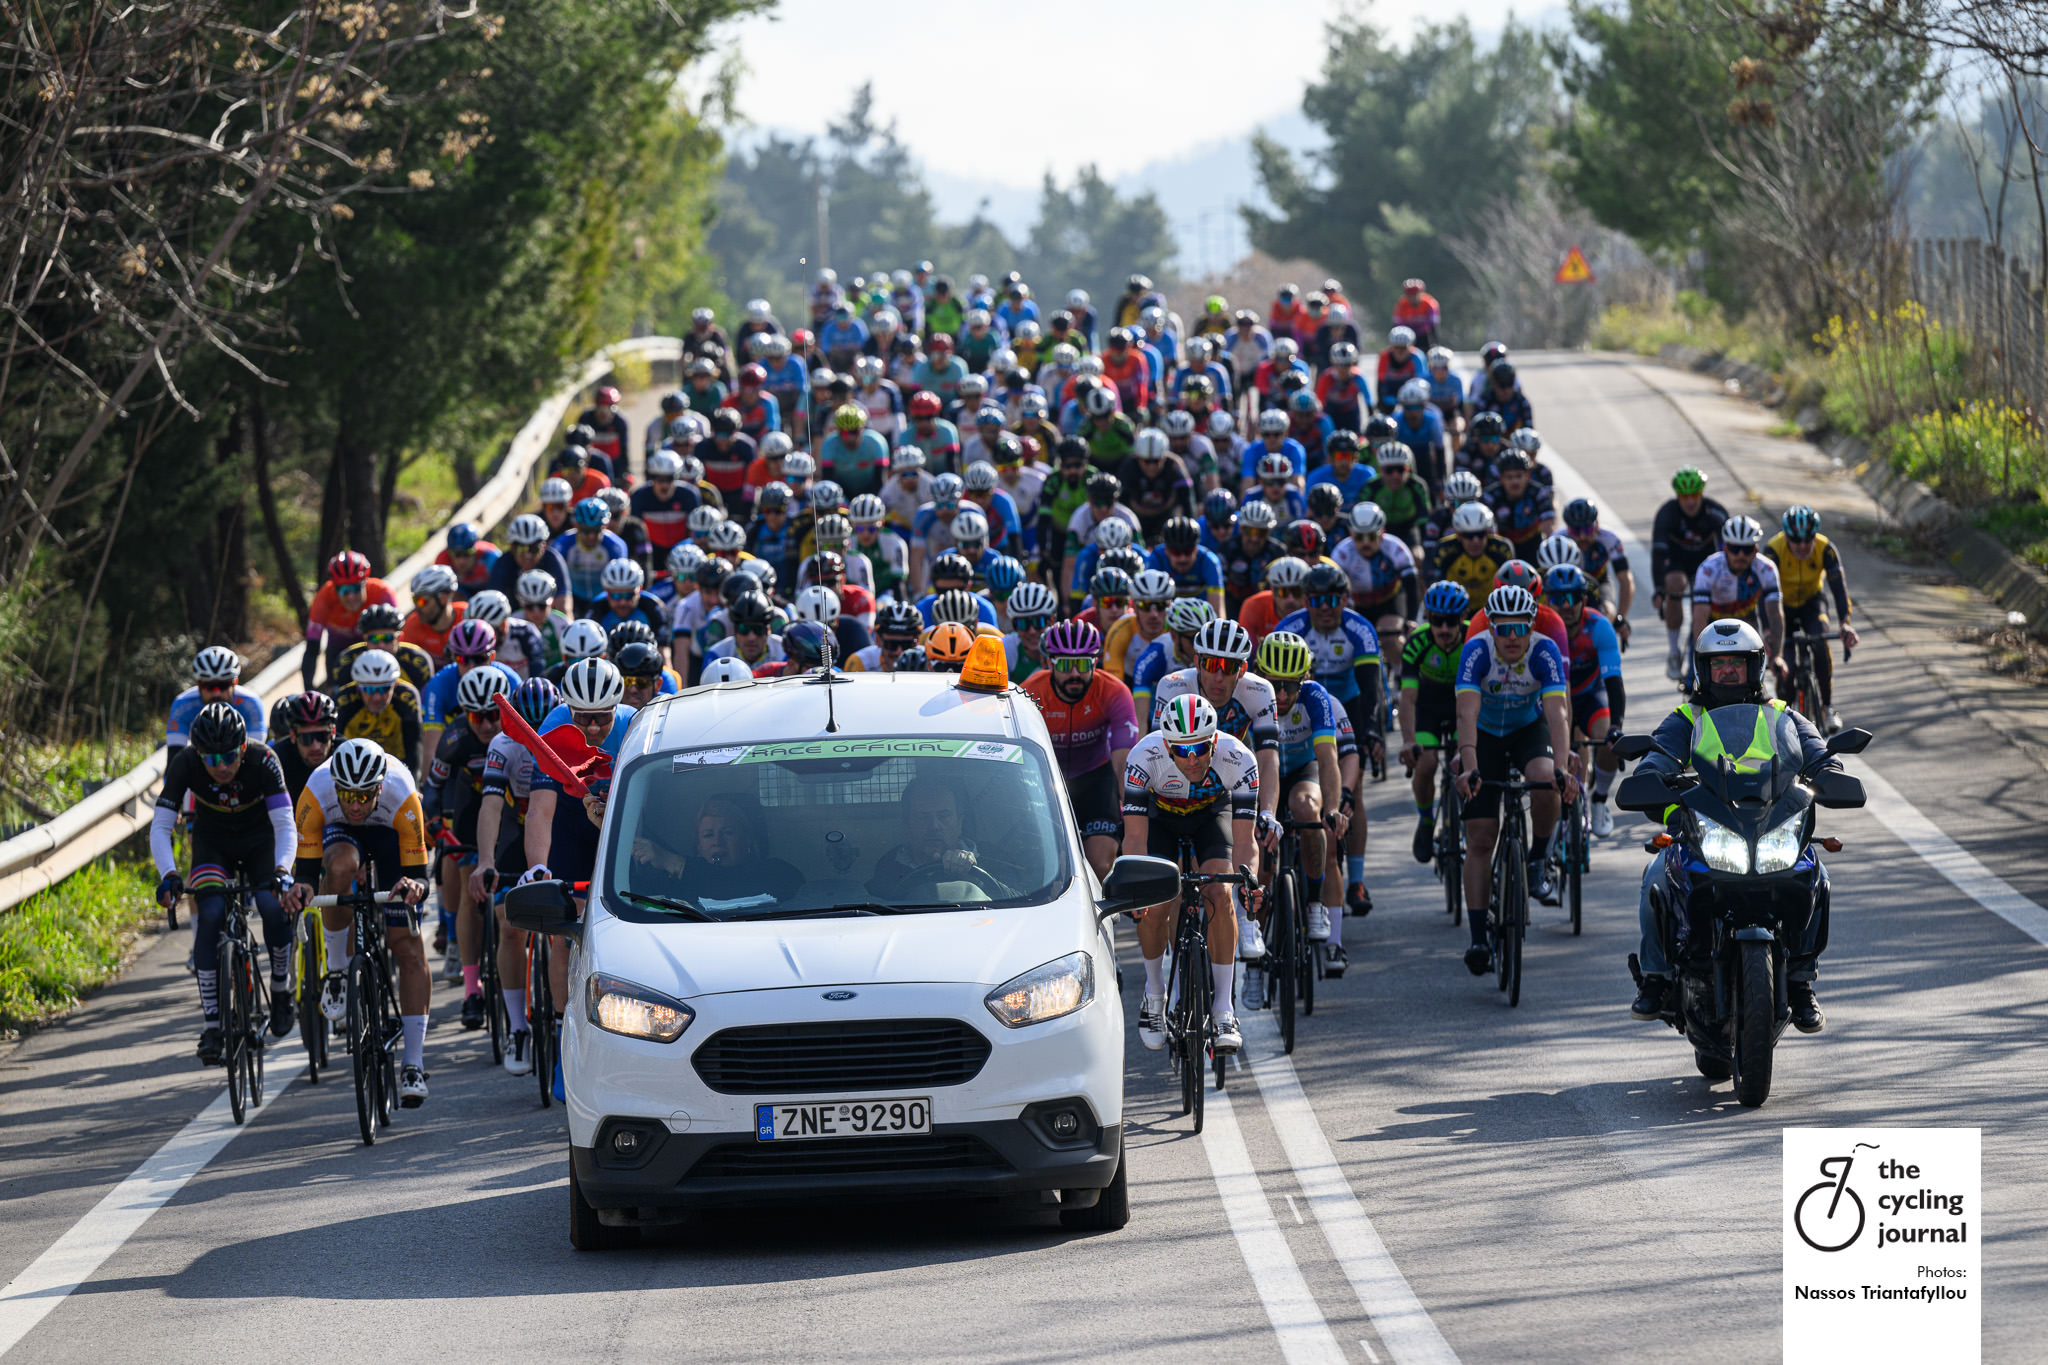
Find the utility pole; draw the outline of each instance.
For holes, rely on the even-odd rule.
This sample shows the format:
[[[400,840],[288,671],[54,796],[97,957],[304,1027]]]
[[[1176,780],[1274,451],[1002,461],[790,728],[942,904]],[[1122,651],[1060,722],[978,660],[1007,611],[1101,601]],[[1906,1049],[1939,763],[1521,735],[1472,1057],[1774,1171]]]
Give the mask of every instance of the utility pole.
[[[816,182],[816,217],[817,245],[816,268],[823,269],[829,265],[829,191],[821,175]]]

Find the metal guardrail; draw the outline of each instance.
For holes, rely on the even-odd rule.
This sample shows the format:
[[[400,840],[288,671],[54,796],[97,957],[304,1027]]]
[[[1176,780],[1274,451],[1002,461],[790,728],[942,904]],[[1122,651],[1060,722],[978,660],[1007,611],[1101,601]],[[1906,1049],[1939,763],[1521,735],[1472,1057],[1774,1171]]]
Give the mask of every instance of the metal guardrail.
[[[138,765],[48,821],[0,844],[0,913],[60,881],[149,824],[156,790],[164,773],[167,751],[160,746]],[[498,470],[480,491],[452,513],[448,524],[465,521],[488,528],[518,508],[527,496],[534,470],[548,454],[571,402],[625,358],[656,361],[679,359],[683,351],[678,337],[650,336],[614,343],[582,363],[572,376],[546,398],[516,434]],[[268,704],[299,687],[304,643],[280,656],[245,684]],[[410,604],[406,583],[445,547],[445,526],[386,575],[404,610]]]

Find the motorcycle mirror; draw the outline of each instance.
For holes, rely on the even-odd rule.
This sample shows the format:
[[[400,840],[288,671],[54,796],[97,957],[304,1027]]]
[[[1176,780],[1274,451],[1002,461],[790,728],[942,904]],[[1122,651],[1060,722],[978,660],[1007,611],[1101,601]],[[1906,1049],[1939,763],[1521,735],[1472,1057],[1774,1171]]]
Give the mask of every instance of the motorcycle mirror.
[[[1642,758],[1655,751],[1654,739],[1649,733],[1617,735],[1610,739],[1612,751],[1619,757],[1625,760],[1632,761]]]
[[[1874,738],[1870,731],[1859,728],[1850,728],[1839,731],[1827,739],[1826,748],[1829,755],[1844,754],[1860,754]]]
[[[1626,777],[1615,791],[1613,804],[1620,810],[1646,813],[1659,812],[1673,801],[1674,795],[1664,773],[1639,769]]]
[[[1838,809],[1861,808],[1865,803],[1865,792],[1861,780],[1847,773],[1831,771],[1818,774],[1813,781],[1814,803],[1823,808]]]

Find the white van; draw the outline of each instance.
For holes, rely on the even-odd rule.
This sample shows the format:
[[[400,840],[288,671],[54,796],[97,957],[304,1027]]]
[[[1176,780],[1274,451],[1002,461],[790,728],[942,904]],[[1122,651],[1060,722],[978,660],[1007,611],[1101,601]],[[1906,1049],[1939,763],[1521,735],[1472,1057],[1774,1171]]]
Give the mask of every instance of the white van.
[[[1125,1031],[1109,916],[1176,896],[1177,871],[1161,859],[1124,859],[1097,893],[1041,715],[1019,690],[973,691],[954,675],[838,675],[721,684],[658,699],[635,717],[618,758],[586,914],[559,881],[518,888],[506,900],[513,923],[574,939],[562,1050],[571,1149],[571,1239],[580,1249],[613,1245],[693,1208],[799,1201],[1041,1195],[1070,1227],[1118,1228],[1128,1219],[1122,1124]]]

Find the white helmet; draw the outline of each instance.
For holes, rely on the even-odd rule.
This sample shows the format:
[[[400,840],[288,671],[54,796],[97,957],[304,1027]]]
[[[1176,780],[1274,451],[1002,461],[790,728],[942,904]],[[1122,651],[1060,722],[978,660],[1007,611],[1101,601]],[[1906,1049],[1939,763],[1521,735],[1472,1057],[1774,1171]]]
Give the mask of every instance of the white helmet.
[[[1457,534],[1488,533],[1493,531],[1495,524],[1494,512],[1483,504],[1475,501],[1461,504],[1456,508],[1451,521],[1452,531]]]
[[[793,451],[793,442],[786,432],[772,431],[764,434],[757,447],[758,453],[765,458],[786,457]]]
[[[854,498],[848,508],[848,514],[853,525],[877,524],[885,520],[887,515],[886,506],[878,496],[873,494],[863,494]]]
[[[593,620],[586,618],[574,621],[561,635],[560,646],[564,658],[571,661],[602,656],[608,647],[608,639],[605,631]]]
[[[878,384],[883,375],[883,366],[879,357],[863,356],[856,360],[854,369],[856,377],[863,387],[871,387]]]
[[[1085,289],[1076,288],[1070,291],[1067,297],[1067,304],[1070,309],[1087,309],[1090,304],[1090,296]]]
[[[1506,620],[1525,620],[1534,618],[1538,612],[1536,598],[1527,589],[1516,584],[1505,584],[1493,589],[1486,599],[1486,611],[1491,623]]]
[[[359,685],[392,685],[397,683],[401,676],[400,666],[393,653],[380,649],[367,649],[355,659],[351,673],[352,680]]]
[[[236,652],[228,647],[216,645],[201,649],[194,658],[193,673],[196,683],[219,682],[233,683],[238,679],[242,668],[242,661]]]
[[[814,585],[800,590],[791,608],[791,615],[795,620],[816,622],[829,627],[838,621],[841,613],[841,601],[838,593],[832,589],[821,585]]]
[[[1357,346],[1348,342],[1339,342],[1332,346],[1330,352],[1330,361],[1333,366],[1355,366],[1360,358]]]
[[[1398,390],[1398,401],[1404,405],[1427,404],[1430,396],[1430,388],[1427,382],[1418,378],[1407,380]]]
[[[336,787],[349,791],[365,791],[381,788],[386,775],[388,760],[385,751],[374,741],[364,738],[352,738],[342,742],[331,755],[326,766]]]
[[[1234,435],[1235,425],[1232,415],[1227,410],[1217,409],[1210,414],[1208,425],[1210,437],[1219,440],[1226,439]]]
[[[1192,414],[1184,410],[1177,409],[1166,414],[1164,420],[1164,432],[1170,438],[1190,438],[1196,431],[1196,420]]]
[[[1081,357],[1076,365],[1078,373],[1099,377],[1103,372],[1104,368],[1101,357],[1097,355],[1090,354]]]
[[[512,690],[512,683],[503,670],[489,666],[471,669],[460,677],[457,687],[457,704],[465,712],[482,711],[491,706],[494,698]]]
[[[673,480],[679,476],[681,469],[681,460],[674,452],[667,450],[658,450],[648,454],[645,463],[647,475],[650,481]]]
[[[1038,581],[1027,581],[1018,585],[1010,594],[1007,605],[1011,618],[1049,615],[1057,609],[1057,599],[1051,588]]]
[[[690,533],[694,536],[704,536],[714,527],[728,518],[722,508],[706,503],[695,508],[688,514],[687,523]]]
[[[1292,463],[1285,453],[1273,452],[1259,457],[1256,468],[1257,478],[1262,481],[1277,479],[1291,479],[1294,473]]]
[[[571,502],[574,496],[574,490],[567,480],[556,477],[545,480],[540,489],[540,501],[545,505],[565,505]]]
[[[1539,545],[1536,558],[1538,567],[1546,571],[1561,564],[1583,567],[1583,557],[1579,547],[1568,533],[1558,532],[1544,539]]]
[[[835,481],[827,479],[819,482],[812,487],[810,494],[811,505],[816,512],[837,511],[845,502],[845,493],[842,485]]]
[[[1206,338],[1197,336],[1189,339],[1185,347],[1188,366],[1199,368],[1209,361],[1212,349]]]
[[[1132,597],[1134,602],[1168,602],[1174,598],[1175,586],[1172,576],[1161,569],[1144,569],[1134,577]]]
[[[820,549],[842,549],[852,536],[852,523],[849,517],[835,512],[829,512],[816,517],[813,532]]]
[[[1432,366],[1440,362],[1447,367],[1451,366],[1455,360],[1455,354],[1449,347],[1438,345],[1429,349],[1426,358]]]
[[[603,711],[617,706],[624,697],[624,679],[616,666],[603,657],[588,657],[570,664],[564,672],[559,688],[562,698],[574,711]]]
[[[732,654],[708,662],[703,670],[699,685],[714,685],[743,680],[751,682],[755,675],[745,662]]]
[[[1763,529],[1755,519],[1743,514],[1738,514],[1728,518],[1723,525],[1720,538],[1723,545],[1756,547],[1763,542]]]
[[[745,307],[746,314],[751,320],[766,321],[772,317],[772,309],[767,299],[757,298],[748,301]]]
[[[1543,441],[1539,433],[1532,427],[1520,427],[1509,436],[1510,445],[1534,458],[1539,455],[1543,447]]]
[[[1262,435],[1284,435],[1288,428],[1288,419],[1285,413],[1278,408],[1262,411],[1257,420],[1257,430]]]
[[[1134,453],[1140,460],[1162,458],[1169,453],[1168,440],[1166,433],[1156,428],[1148,427],[1137,432],[1134,444]]]
[[[1128,522],[1116,517],[1111,517],[1098,523],[1095,528],[1094,541],[1101,549],[1107,551],[1125,548],[1131,545],[1134,537],[1132,529]]]
[[[1232,619],[1218,618],[1205,624],[1196,635],[1194,650],[1197,655],[1219,656],[1234,660],[1249,660],[1253,650],[1252,638],[1244,626]]]
[[[1359,501],[1350,509],[1349,520],[1351,529],[1354,533],[1368,535],[1384,531],[1387,521],[1384,511],[1378,504],[1370,501]]]
[[[708,557],[702,548],[691,542],[684,541],[672,548],[667,557],[666,565],[673,578],[679,582],[693,578],[697,570]]]
[[[986,492],[994,489],[997,483],[998,475],[994,465],[984,460],[977,460],[966,468],[962,476],[964,486],[967,491],[978,492]]]
[[[1445,488],[1447,499],[1454,505],[1473,502],[1482,496],[1483,488],[1477,475],[1468,470],[1457,470],[1446,479]]]
[[[1299,345],[1291,338],[1283,337],[1274,341],[1272,345],[1272,355],[1276,360],[1291,361],[1299,356]]]
[[[1389,332],[1389,339],[1390,345],[1413,345],[1416,339],[1413,330],[1405,326],[1396,326]]]
[[[1310,570],[1305,561],[1293,556],[1284,556],[1273,561],[1266,569],[1266,582],[1269,588],[1297,588],[1303,586]]]
[[[1179,597],[1172,601],[1167,608],[1166,621],[1168,629],[1178,634],[1193,634],[1200,631],[1203,626],[1216,619],[1214,610],[1205,598]]]
[[[514,586],[522,606],[542,605],[553,600],[559,591],[552,575],[546,571],[536,569],[521,573]]]
[[[741,562],[737,567],[737,571],[756,578],[766,585],[772,585],[776,576],[775,566],[769,561],[758,557]]]
[[[1083,405],[1089,414],[1096,416],[1109,416],[1118,410],[1119,402],[1117,394],[1112,385],[1102,384],[1089,389]]]
[[[788,481],[808,479],[815,475],[817,466],[814,457],[804,451],[792,451],[784,460],[784,478]]]
[[[931,607],[934,624],[952,622],[971,626],[981,621],[980,604],[983,599],[964,589],[954,588],[937,594]]]
[[[608,561],[601,573],[601,584],[607,593],[616,592],[638,591],[643,585],[645,580],[644,572],[638,563],[628,558],[619,558]]]
[[[487,590],[477,594],[469,603],[465,619],[473,620],[494,628],[508,620],[512,613],[510,601],[501,591]]]
[[[409,588],[414,597],[430,593],[454,593],[460,588],[459,580],[451,566],[431,564],[419,570],[410,581]]]
[[[738,523],[728,520],[723,520],[711,527],[705,538],[706,546],[715,551],[728,554],[742,550],[746,542],[746,533]]]
[[[1277,513],[1271,504],[1260,498],[1252,498],[1243,503],[1239,512],[1239,524],[1241,529],[1259,529],[1270,530],[1277,525]]]
[[[513,546],[543,544],[549,539],[547,523],[537,515],[528,513],[515,517],[509,525],[507,534],[508,540]]]
[[[971,509],[963,509],[953,519],[950,530],[956,544],[987,543],[990,531],[988,520],[981,512]]]
[[[1161,709],[1161,732],[1168,743],[1191,744],[1210,739],[1217,733],[1217,718],[1213,705],[1197,693],[1186,693],[1173,698]]]

